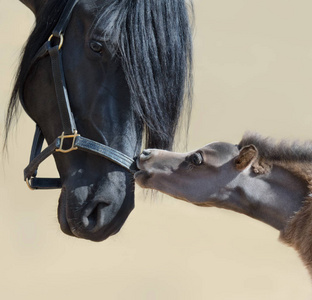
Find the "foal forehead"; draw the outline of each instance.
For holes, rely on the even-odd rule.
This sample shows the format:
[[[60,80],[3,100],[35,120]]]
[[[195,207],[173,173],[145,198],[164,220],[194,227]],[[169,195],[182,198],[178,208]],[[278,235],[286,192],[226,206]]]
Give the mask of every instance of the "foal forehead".
[[[201,149],[205,154],[214,154],[221,157],[235,156],[238,155],[239,151],[237,146],[233,144],[224,142],[215,142],[208,144]]]

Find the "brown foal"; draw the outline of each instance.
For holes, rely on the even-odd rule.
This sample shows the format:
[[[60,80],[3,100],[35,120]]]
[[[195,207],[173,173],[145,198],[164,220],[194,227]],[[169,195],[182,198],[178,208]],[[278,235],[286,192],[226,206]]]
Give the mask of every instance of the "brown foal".
[[[194,151],[187,153],[178,153],[155,149],[148,149],[143,151],[137,160],[137,165],[140,170],[135,175],[136,182],[142,187],[157,190],[179,199],[201,206],[211,206],[233,210],[269,224],[281,232],[280,239],[297,250],[312,276],[312,143],[300,144],[296,143],[290,144],[286,142],[277,143],[254,134],[244,135],[239,145],[221,142],[214,142]]]

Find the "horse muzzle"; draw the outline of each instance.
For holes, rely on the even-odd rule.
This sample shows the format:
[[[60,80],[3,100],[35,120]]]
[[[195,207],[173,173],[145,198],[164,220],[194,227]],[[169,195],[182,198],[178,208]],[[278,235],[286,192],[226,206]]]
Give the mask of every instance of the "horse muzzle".
[[[59,199],[58,218],[62,231],[69,235],[93,241],[102,241],[115,234],[119,231],[134,207],[134,188],[132,182],[128,182],[125,172],[111,172],[107,178],[102,179],[98,185],[90,184],[84,184],[74,185],[69,182],[65,182]]]

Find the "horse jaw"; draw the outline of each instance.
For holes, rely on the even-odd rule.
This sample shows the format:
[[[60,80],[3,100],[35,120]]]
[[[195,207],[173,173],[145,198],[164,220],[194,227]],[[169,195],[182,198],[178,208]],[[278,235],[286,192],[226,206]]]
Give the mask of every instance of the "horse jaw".
[[[37,16],[38,13],[42,7],[46,4],[47,0],[19,0],[24,4]]]

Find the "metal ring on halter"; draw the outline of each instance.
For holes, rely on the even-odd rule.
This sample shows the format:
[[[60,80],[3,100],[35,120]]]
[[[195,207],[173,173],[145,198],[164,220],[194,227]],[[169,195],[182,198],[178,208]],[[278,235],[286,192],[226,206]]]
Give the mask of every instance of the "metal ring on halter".
[[[55,36],[52,34],[51,35],[48,40],[49,42],[51,41],[53,37],[59,38],[60,42],[59,43],[58,50],[60,50],[62,46],[64,41],[64,37],[63,34],[59,34],[61,35],[59,37]]]
[[[25,180],[27,185],[30,190],[35,190],[31,185],[30,180],[31,179],[27,178]]]
[[[78,134],[77,130],[74,130],[74,133],[71,135],[65,135],[64,131],[61,136],[57,137],[62,141],[60,141],[60,145],[59,148],[55,149],[56,152],[67,153],[71,152],[71,151],[79,149],[77,148],[79,147],[75,147],[75,143],[77,135],[78,136],[80,136],[80,134]],[[66,138],[72,138],[72,144],[70,148],[68,149],[63,149],[63,145],[64,139],[68,139]]]

